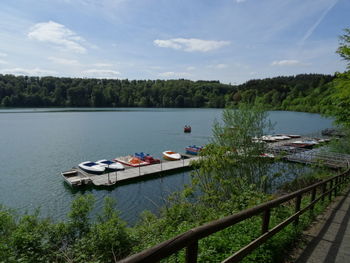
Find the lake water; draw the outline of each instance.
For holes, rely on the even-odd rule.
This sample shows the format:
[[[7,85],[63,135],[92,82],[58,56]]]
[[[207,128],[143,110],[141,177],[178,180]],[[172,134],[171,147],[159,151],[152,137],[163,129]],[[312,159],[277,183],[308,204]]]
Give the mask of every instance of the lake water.
[[[43,216],[50,216],[56,219],[64,219],[69,210],[71,201],[77,194],[92,193],[96,199],[97,208],[101,207],[104,197],[110,196],[117,200],[117,207],[121,212],[121,217],[128,222],[135,222],[140,212],[146,209],[156,211],[168,194],[181,188],[182,185],[189,182],[188,173],[181,173],[169,176],[116,187],[108,190],[87,189],[83,191],[71,190],[59,175],[61,171],[67,170],[81,162],[89,160],[109,159],[142,151],[161,158],[161,151],[168,150],[184,152],[184,147],[195,144],[200,145],[207,143],[211,135],[211,130],[214,119],[220,119],[222,109],[144,109],[140,108],[130,109],[92,109],[0,109],[0,203],[21,213],[26,211],[30,212],[39,207]],[[275,111],[270,113],[270,120],[275,123],[274,132],[278,133],[301,134],[314,134],[325,128],[332,127],[332,120],[324,118],[317,114]],[[186,123],[192,126],[192,133],[188,134],[183,133],[183,127]]]

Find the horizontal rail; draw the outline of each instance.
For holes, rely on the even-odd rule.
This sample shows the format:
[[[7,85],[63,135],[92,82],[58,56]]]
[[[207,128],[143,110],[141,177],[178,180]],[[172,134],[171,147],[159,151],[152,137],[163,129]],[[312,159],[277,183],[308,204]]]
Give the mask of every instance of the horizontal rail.
[[[263,231],[262,235],[224,261],[225,262],[237,262],[286,226],[293,221],[298,222],[299,216],[309,209],[312,209],[316,202],[323,199],[328,194],[330,199],[333,192],[342,184],[346,181],[337,179],[349,176],[349,169],[347,171],[294,192],[237,213],[205,224],[189,230],[188,231],[173,238],[163,242],[155,246],[128,257],[120,261],[122,263],[145,262],[157,262],[187,247],[186,254],[186,262],[196,262],[198,250],[198,240],[231,226],[276,207],[281,204],[294,199],[295,198],[299,199],[299,204],[296,205],[296,212],[284,221],[268,231],[268,218],[266,218],[267,222],[263,223]],[[322,194],[301,210],[300,208],[300,202],[302,195],[322,186]],[[326,185],[330,181],[331,188],[326,192]]]

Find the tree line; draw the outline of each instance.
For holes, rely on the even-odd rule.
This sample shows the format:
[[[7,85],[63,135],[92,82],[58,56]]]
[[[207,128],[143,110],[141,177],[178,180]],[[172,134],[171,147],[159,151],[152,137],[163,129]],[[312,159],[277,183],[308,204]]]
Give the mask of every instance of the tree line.
[[[330,88],[329,84],[335,76],[319,74],[304,74],[293,76],[252,80],[240,85],[223,84],[218,81],[192,81],[183,79],[175,80],[135,80],[70,78],[0,75],[0,107],[7,107],[168,107],[187,108],[191,107],[198,108],[204,107],[213,108],[223,108],[238,105],[242,103],[259,104],[263,105],[270,109],[321,112],[319,101],[328,95]]]

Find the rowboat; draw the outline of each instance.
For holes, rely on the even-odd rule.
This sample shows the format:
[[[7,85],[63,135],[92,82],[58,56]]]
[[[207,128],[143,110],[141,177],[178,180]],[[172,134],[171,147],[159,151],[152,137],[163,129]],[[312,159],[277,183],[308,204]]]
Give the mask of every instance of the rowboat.
[[[83,162],[78,165],[80,169],[88,173],[93,174],[101,174],[105,171],[105,167],[100,166],[100,164],[94,162],[88,161],[84,162]]]
[[[123,170],[125,169],[123,165],[121,163],[108,160],[103,159],[103,160],[96,161],[96,163],[100,165],[100,166],[105,168],[106,170],[115,171],[119,170]]]
[[[181,158],[181,154],[168,150],[170,151],[164,151],[163,154],[163,158],[167,160],[173,161],[176,160],[180,160]]]

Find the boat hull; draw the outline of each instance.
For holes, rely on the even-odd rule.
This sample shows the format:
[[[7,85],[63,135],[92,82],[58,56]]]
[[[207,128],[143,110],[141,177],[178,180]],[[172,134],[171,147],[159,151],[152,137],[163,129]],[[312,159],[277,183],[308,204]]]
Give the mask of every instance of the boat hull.
[[[164,152],[163,153],[163,158],[170,161],[180,160],[181,159],[181,155],[178,153],[170,151],[166,151]]]
[[[114,162],[106,160],[100,160],[95,163],[97,163],[101,166],[104,167],[106,172],[110,172],[122,170],[126,169],[122,166],[124,165],[118,162]]]
[[[78,167],[85,172],[91,174],[98,174],[96,175],[103,174],[105,172],[105,168],[100,166],[99,164],[93,162],[87,161],[89,162],[84,162],[79,164]]]

